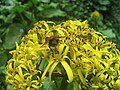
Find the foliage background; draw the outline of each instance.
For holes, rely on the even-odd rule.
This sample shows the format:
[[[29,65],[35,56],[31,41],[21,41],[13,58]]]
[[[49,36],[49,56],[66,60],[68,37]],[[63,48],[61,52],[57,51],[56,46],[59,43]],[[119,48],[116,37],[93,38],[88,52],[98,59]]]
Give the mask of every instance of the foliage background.
[[[25,35],[29,29],[33,27],[34,23],[35,23],[40,20],[51,20],[56,22],[56,24],[69,19],[76,20],[74,19],[88,20],[90,25],[98,31],[102,33],[107,36],[109,40],[113,40],[117,45],[117,46],[120,50],[120,26],[119,28],[120,22],[120,1],[118,0],[1,0],[0,3],[0,88],[1,90],[5,90],[6,86],[5,79],[5,67],[7,62],[11,56],[10,57],[9,51],[13,49],[15,49],[15,42],[20,42],[21,37]],[[49,86],[46,85],[43,90],[53,90],[53,85],[48,82]],[[70,90],[73,86],[73,89],[71,90],[74,90],[75,83],[68,87],[69,89],[67,90]],[[95,11],[97,11],[97,14],[94,14]],[[52,87],[51,88],[51,89],[48,88]]]

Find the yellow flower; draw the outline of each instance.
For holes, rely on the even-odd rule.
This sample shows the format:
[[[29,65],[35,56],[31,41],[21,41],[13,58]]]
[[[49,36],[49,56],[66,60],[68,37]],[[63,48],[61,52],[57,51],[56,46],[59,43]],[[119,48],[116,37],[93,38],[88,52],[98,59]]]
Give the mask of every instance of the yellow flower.
[[[99,18],[100,17],[100,13],[97,11],[95,11],[91,13],[91,17],[94,18]]]
[[[54,22],[46,21],[41,21],[35,24],[35,26],[33,29],[29,30],[27,35],[23,37],[20,44],[16,43],[16,50],[14,50],[10,52],[13,56],[12,57],[8,62],[8,63],[6,67],[6,80],[8,87],[8,89],[13,86],[13,90],[33,90],[40,89],[40,87],[44,84],[44,80],[47,76],[51,80],[53,74],[57,73],[62,75],[66,74],[68,78],[68,83],[70,83],[74,80],[76,81],[78,85],[78,89],[91,89],[91,90],[96,88],[105,89],[113,88],[116,89],[120,89],[119,85],[120,79],[119,81],[120,71],[120,52],[116,47],[114,43],[107,41],[106,36],[105,36],[91,28],[90,28],[87,20],[83,21],[83,22],[79,20],[71,21],[73,20],[69,20],[60,24],[56,26]],[[91,15],[92,18],[98,18],[100,17],[100,13],[98,11],[94,11]],[[42,62],[46,62],[47,63],[46,67],[42,68]]]

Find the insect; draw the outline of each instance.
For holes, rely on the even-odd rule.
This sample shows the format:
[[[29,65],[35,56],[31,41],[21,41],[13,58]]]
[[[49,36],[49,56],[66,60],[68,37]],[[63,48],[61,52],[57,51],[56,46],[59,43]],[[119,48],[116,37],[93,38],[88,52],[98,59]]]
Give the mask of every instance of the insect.
[[[59,38],[64,38],[64,36],[49,36],[51,37],[47,37],[46,40],[48,42],[49,46],[49,48],[55,48],[58,44]]]
[[[48,44],[48,45],[50,49],[51,51],[52,49],[52,51],[57,49],[58,41],[59,43],[59,38],[65,38],[65,36],[49,36],[51,37],[46,37],[45,40],[46,40],[41,47],[42,47],[46,44]]]

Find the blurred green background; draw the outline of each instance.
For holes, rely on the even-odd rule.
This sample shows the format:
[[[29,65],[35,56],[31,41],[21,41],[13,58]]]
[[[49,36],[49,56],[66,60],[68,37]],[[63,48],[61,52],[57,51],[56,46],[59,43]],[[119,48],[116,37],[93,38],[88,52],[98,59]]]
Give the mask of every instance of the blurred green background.
[[[7,63],[7,62],[11,56],[10,57],[9,51],[15,49],[15,42],[16,42],[20,43],[20,39],[26,34],[27,34],[27,31],[35,25],[33,24],[41,20],[49,20],[59,23],[69,19],[76,20],[76,19],[83,20],[88,20],[90,25],[95,29],[100,32],[107,36],[109,40],[111,40],[116,43],[118,49],[120,50],[120,0],[0,0],[0,90],[5,90],[6,86],[5,79],[5,67]],[[43,89],[45,90],[53,90],[48,88]],[[71,90],[74,90],[73,86]]]

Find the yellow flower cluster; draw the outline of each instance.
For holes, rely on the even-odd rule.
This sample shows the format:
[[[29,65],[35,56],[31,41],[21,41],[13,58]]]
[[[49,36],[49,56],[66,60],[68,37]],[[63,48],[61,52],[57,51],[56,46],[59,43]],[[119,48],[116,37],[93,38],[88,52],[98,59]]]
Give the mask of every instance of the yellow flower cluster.
[[[107,41],[105,36],[91,28],[90,28],[88,23],[86,20],[82,22],[79,20],[71,21],[73,20],[69,20],[67,21],[62,23],[58,25],[55,25],[55,23],[50,21],[43,21],[36,23],[34,28],[28,31],[28,34],[24,37],[22,38],[21,43],[19,46],[16,42],[16,50],[9,52],[13,55],[11,59],[8,61],[6,75],[6,81],[8,85],[8,89],[11,85],[15,90],[17,89],[22,90],[32,90],[39,89],[44,83],[44,79],[46,78],[47,74],[48,72],[49,74],[48,76],[51,81],[52,73],[57,73],[61,75],[62,75],[64,71],[68,77],[68,83],[71,83],[74,79],[78,84],[78,89],[83,90],[83,89],[87,89],[89,88],[91,90],[96,88],[108,90],[111,89],[116,89],[116,90],[120,89],[120,53],[118,49],[116,47],[114,43]],[[44,61],[48,62],[47,66],[45,68],[43,72],[40,68],[41,62]]]

